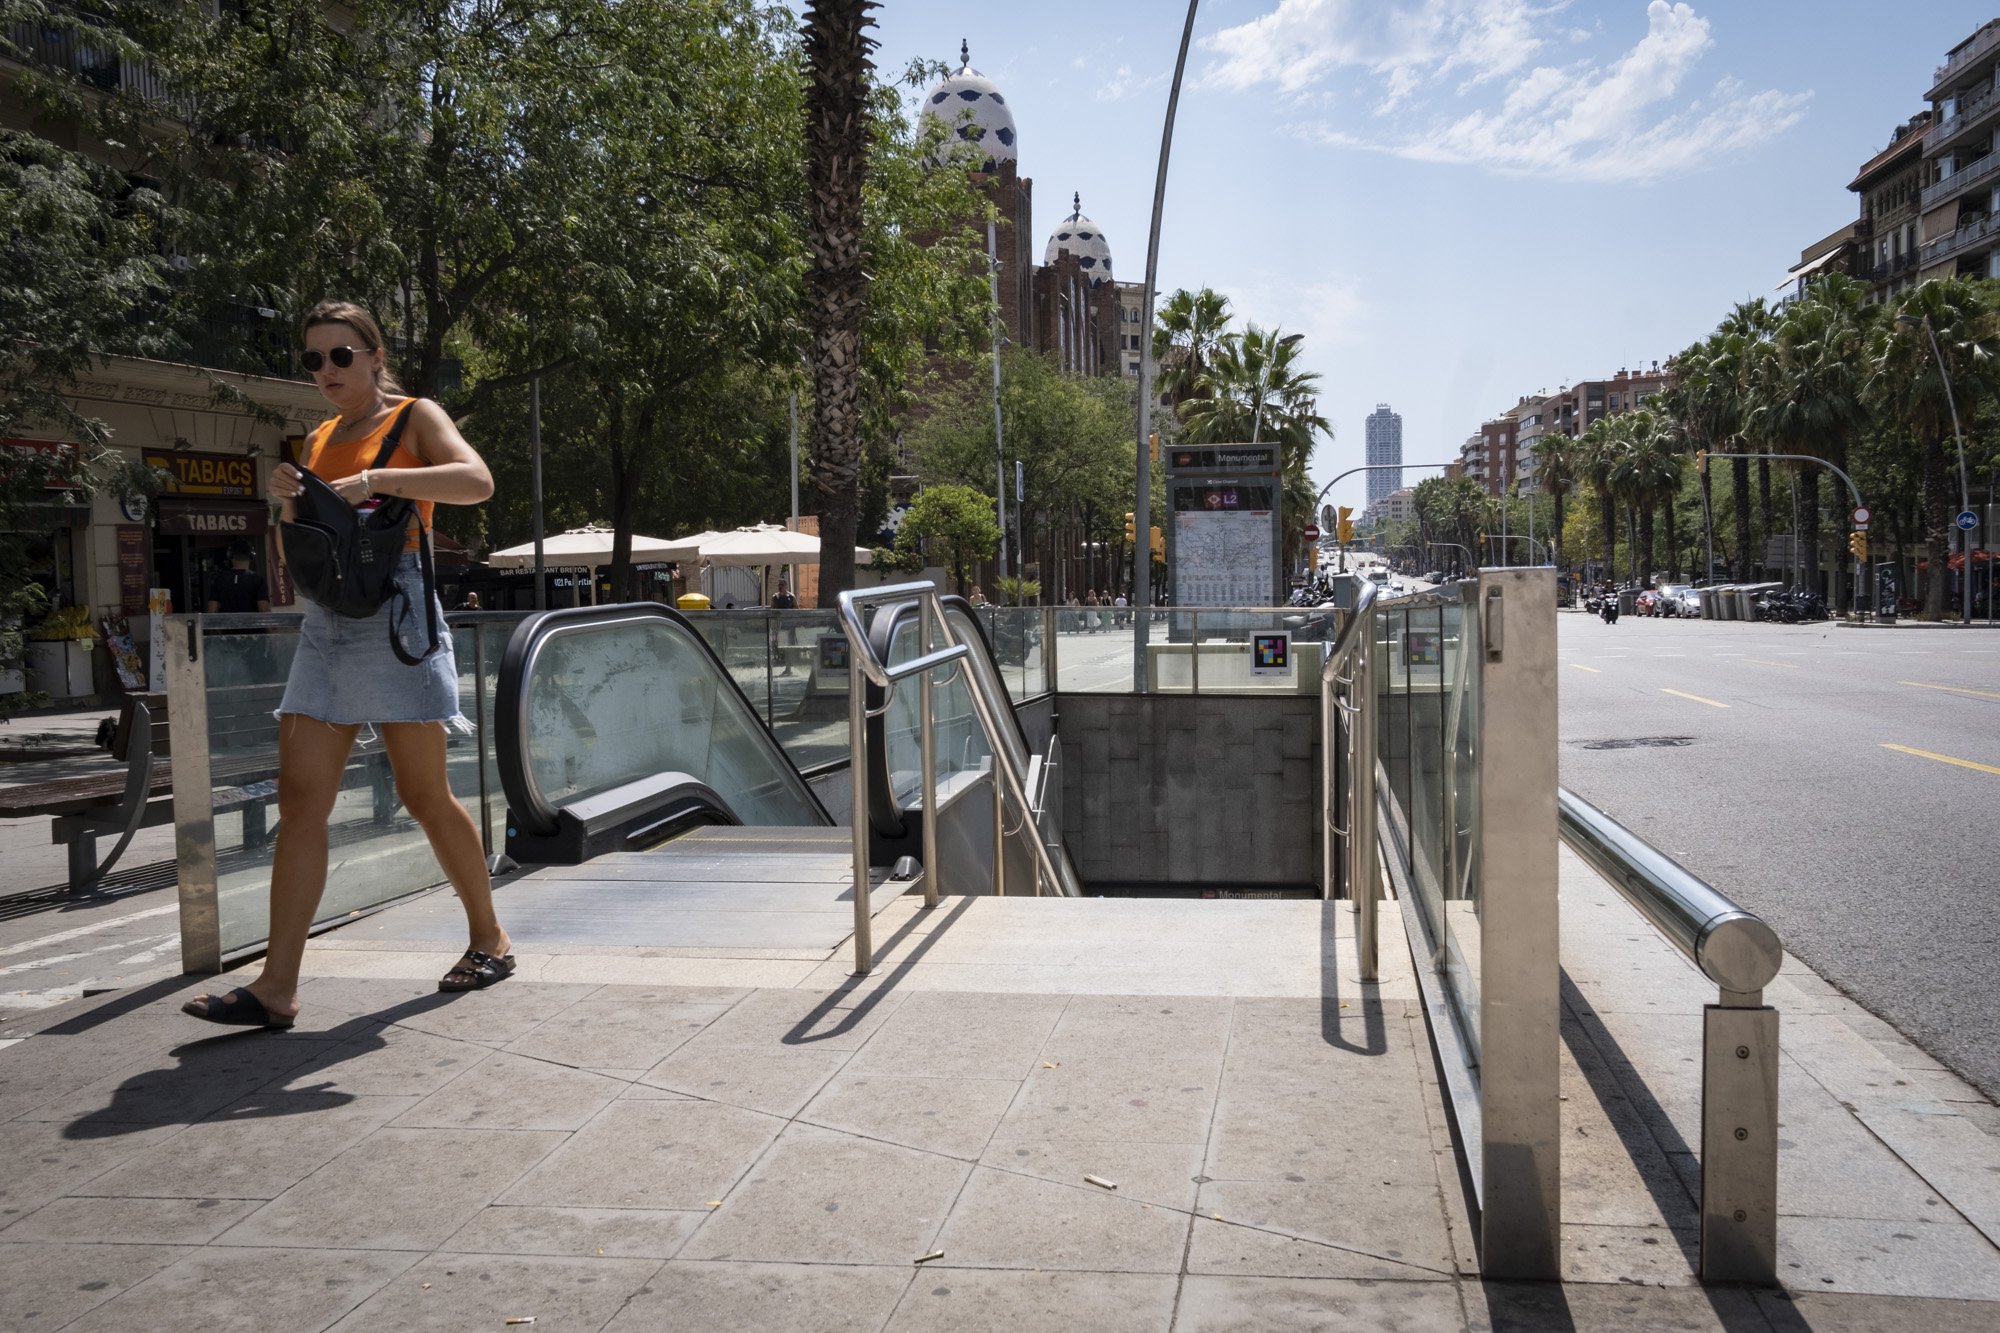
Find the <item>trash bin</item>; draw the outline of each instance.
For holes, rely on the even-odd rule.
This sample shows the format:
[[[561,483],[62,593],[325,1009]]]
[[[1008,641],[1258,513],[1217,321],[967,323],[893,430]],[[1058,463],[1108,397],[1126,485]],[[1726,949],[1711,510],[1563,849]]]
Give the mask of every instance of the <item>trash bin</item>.
[[[1716,619],[1720,618],[1717,595],[1714,589],[1708,588],[1698,589],[1701,619]]]
[[[711,609],[711,600],[707,595],[697,592],[692,592],[680,596],[676,602],[677,608],[684,611]]]

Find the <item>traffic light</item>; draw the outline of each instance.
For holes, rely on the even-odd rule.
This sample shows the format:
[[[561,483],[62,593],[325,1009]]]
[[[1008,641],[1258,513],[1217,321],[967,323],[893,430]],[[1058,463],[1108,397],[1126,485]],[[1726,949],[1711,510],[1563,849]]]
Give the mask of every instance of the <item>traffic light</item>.
[[[1166,556],[1163,530],[1156,525],[1150,528],[1149,539],[1149,547],[1154,561],[1164,563]]]
[[[1865,561],[1868,557],[1868,534],[1860,529],[1850,532],[1849,546],[1851,552],[1855,559]]]
[[[1160,437],[1158,432],[1150,432],[1149,437],[1150,460],[1155,463],[1159,462],[1160,454]]]
[[[1695,455],[1696,467],[1698,473],[1705,475],[1707,471],[1708,451],[1703,448],[1697,450]]]
[[[1132,546],[1136,544],[1136,518],[1133,512],[1127,511],[1124,516],[1124,537],[1127,545]]]
[[[1354,526],[1351,517],[1353,512],[1352,508],[1343,506],[1338,508],[1335,534],[1338,541],[1343,544],[1349,543],[1353,540]]]

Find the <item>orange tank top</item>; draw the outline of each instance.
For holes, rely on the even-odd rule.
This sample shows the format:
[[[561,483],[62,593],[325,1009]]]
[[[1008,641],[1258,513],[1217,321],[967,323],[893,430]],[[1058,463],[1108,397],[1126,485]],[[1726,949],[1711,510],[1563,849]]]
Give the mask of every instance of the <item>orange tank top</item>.
[[[338,417],[323,422],[309,438],[303,466],[329,483],[357,475],[366,468],[371,468],[387,433],[398,417],[414,410],[415,398],[405,398],[388,413],[379,425],[365,435],[335,443],[327,442],[339,423]],[[417,468],[427,466],[417,455],[409,440],[409,426],[405,424],[403,436],[383,468]],[[434,501],[420,500],[416,502],[424,531],[431,527]],[[413,531],[406,549],[412,551],[419,550],[421,537]]]

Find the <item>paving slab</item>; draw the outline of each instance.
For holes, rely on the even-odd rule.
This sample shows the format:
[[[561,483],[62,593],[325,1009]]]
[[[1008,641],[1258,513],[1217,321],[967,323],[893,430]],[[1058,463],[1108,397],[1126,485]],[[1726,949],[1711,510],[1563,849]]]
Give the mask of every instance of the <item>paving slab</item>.
[[[209,1247],[193,1251],[67,1326],[65,1333],[123,1333],[156,1326],[166,1311],[177,1325],[213,1333],[319,1333],[421,1259],[421,1253],[286,1248],[278,1249]]]
[[[928,1265],[913,1281],[888,1326],[888,1333],[917,1333],[948,1328],[956,1333],[1063,1333],[1089,1328],[1094,1333],[1145,1333],[1171,1326],[1177,1281],[1166,1275],[1097,1272],[1081,1273],[970,1270]]]
[[[1454,1284],[1438,1282],[1373,1281],[1312,1278],[1227,1277],[1193,1275],[1185,1279],[1174,1329],[1193,1333],[1268,1330],[1272,1333],[1333,1329],[1395,1333],[1419,1330],[1456,1330],[1464,1327],[1460,1293]]]
[[[648,1333],[684,1325],[691,1311],[699,1311],[702,1333],[873,1333],[881,1328],[913,1276],[908,1263],[880,1266],[735,1262],[709,1263],[677,1261],[666,1265],[606,1327],[606,1333]]]
[[[685,1210],[706,1209],[710,1201],[724,1197],[766,1150],[785,1124],[781,1119],[722,1104],[686,1099],[651,1101],[620,1100],[608,1106],[503,1194],[501,1203],[600,1208],[650,1207]]]
[[[709,1210],[675,1212],[655,1209],[602,1209],[516,1205],[496,1205],[478,1210],[441,1248],[441,1253],[532,1254],[585,1257],[599,1256],[666,1259],[676,1252]]]
[[[84,1245],[40,1243],[0,1243],[0,1325],[14,1333],[51,1333],[192,1252],[184,1247],[145,1245]]]
[[[335,1333],[455,1333],[470,1328],[504,1328],[508,1319],[533,1318],[533,1329],[550,1333],[601,1329],[660,1267],[658,1260],[514,1255],[443,1254],[431,1256],[410,1267],[333,1326]]]

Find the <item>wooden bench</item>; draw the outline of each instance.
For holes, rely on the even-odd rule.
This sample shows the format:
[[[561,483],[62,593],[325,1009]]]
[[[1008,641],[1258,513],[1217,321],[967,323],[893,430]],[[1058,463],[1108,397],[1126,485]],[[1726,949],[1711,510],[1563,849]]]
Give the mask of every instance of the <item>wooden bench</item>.
[[[67,845],[68,890],[72,896],[87,894],[109,873],[139,829],[169,825],[174,819],[165,694],[127,695],[108,741],[112,755],[125,763],[124,772],[108,772],[0,789],[0,818],[52,817],[51,842]],[[277,718],[272,714],[283,694],[282,684],[211,690],[208,695],[210,752],[211,810],[217,814],[240,812],[243,817],[243,846],[256,850],[270,841],[266,809],[277,797]],[[387,824],[397,807],[393,778],[378,738],[357,742],[354,753],[362,762],[357,773],[373,790],[373,822]],[[98,859],[97,838],[112,833],[120,839],[108,856]]]

